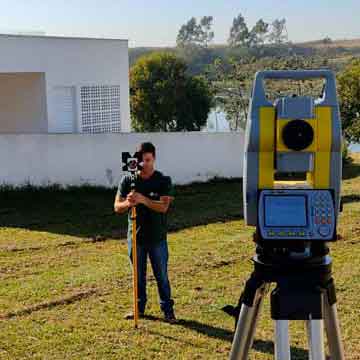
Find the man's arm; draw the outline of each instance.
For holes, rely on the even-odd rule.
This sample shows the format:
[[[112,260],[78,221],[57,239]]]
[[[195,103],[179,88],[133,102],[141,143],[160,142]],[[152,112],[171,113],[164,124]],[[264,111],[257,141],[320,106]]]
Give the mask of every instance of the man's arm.
[[[128,211],[130,207],[134,206],[128,198],[128,195],[131,191],[129,177],[127,176],[123,176],[120,181],[117,192],[115,197],[114,206],[114,211],[119,214],[122,214]]]
[[[132,206],[128,199],[126,199],[122,198],[118,193],[115,198],[114,207],[114,211],[119,214],[122,214],[128,211],[128,209]]]
[[[166,213],[172,200],[172,197],[168,196],[162,196],[161,195],[160,200],[152,200],[149,198],[139,193],[135,192],[134,193],[130,193],[127,198],[127,200],[131,203],[129,204],[134,203],[135,205],[140,204],[142,204],[154,211],[162,213]]]
[[[174,199],[173,194],[173,189],[171,179],[170,177],[164,176],[162,179],[161,184],[160,197],[160,201],[155,201],[147,198],[143,199],[143,204],[149,208],[155,211],[161,212],[162,213],[166,213],[168,210],[171,203]]]
[[[153,210],[161,213],[165,213],[168,211],[171,201],[171,197],[169,196],[161,196],[159,201],[152,200],[146,197],[144,197],[145,199],[144,205]]]

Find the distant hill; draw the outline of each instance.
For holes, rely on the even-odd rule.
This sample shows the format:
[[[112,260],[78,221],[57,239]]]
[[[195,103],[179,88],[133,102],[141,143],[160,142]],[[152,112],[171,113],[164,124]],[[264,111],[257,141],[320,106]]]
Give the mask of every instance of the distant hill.
[[[356,39],[350,39],[336,40],[332,40],[329,42],[322,40],[298,43],[296,45],[305,47],[320,48],[325,48],[329,47],[334,48],[355,49],[357,48],[360,49],[360,39],[358,38]]]
[[[241,59],[245,54],[249,54],[258,58],[280,56],[285,57],[290,55],[305,56],[313,56],[317,55],[322,57],[326,57],[329,61],[336,65],[336,69],[341,69],[343,65],[347,63],[349,59],[354,56],[360,56],[360,38],[356,39],[345,39],[333,40],[328,38],[323,40],[294,43],[279,46],[273,45],[266,45],[259,49],[249,49],[245,48],[235,49],[230,48],[225,44],[215,44],[209,47],[207,50],[186,59],[189,65],[189,72],[192,74],[198,74],[202,73],[208,64],[212,64],[216,58],[227,58],[232,57]],[[129,49],[129,58],[130,66],[134,64],[139,57],[157,51],[163,51],[176,52],[176,47],[136,47]]]
[[[324,48],[324,47],[352,49],[356,48],[360,48],[360,38],[356,38],[354,39],[339,39],[327,41],[324,39],[320,40],[291,43],[295,46],[301,47],[316,48]],[[130,53],[135,57],[149,52],[158,51],[173,51],[176,49],[173,47],[135,47],[129,49]],[[225,44],[215,44],[210,48],[217,49],[223,49],[229,47]]]

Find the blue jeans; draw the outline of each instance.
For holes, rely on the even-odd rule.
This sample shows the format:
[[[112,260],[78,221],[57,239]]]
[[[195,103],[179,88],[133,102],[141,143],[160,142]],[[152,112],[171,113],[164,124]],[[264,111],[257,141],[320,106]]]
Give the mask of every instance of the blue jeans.
[[[168,248],[167,241],[161,241],[160,243],[150,246],[137,245],[138,275],[138,297],[139,311],[144,313],[147,299],[146,290],[146,281],[147,257],[149,256],[154,276],[157,283],[161,310],[165,313],[172,312],[174,303],[171,297],[171,290],[167,272],[168,256]],[[128,243],[128,251],[131,263],[132,261],[132,246],[130,240]]]

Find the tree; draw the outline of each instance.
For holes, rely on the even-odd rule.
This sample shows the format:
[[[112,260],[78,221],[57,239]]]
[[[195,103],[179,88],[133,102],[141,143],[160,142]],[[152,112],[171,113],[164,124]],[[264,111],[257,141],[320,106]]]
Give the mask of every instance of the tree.
[[[228,41],[228,43],[231,47],[248,46],[249,35],[250,35],[247,25],[244,18],[241,13],[238,16],[233,19],[233,22],[231,27],[229,36]]]
[[[268,38],[269,38],[269,42],[278,45],[280,45],[287,42],[288,41],[288,37],[286,27],[286,19],[284,18],[282,19],[275,19],[272,23],[271,27],[271,31]]]
[[[206,123],[212,102],[212,95],[209,88],[204,80],[198,77],[191,77],[186,74],[187,67],[184,61],[178,58],[174,54],[168,53],[153,53],[139,59],[130,70],[130,101],[131,109],[132,125],[135,131],[193,131],[200,130]]]
[[[195,74],[199,74],[204,67],[204,65],[212,63],[213,59],[213,49],[209,48],[209,44],[213,41],[214,33],[212,30],[213,18],[212,16],[205,16],[201,18],[199,24],[193,16],[186,24],[182,25],[177,36],[176,42],[177,46],[176,50],[178,55],[185,60],[189,65],[188,72]]]
[[[231,131],[236,131],[245,128],[249,102],[249,96],[251,84],[256,70],[254,65],[256,62],[254,58],[245,57],[240,60],[231,59],[227,62],[218,58],[209,70],[208,77],[214,93],[216,101],[216,106],[225,112],[229,127]]]
[[[328,36],[324,38],[320,41],[325,45],[328,45],[332,43],[332,39]]]
[[[351,143],[356,143],[360,142],[360,59],[355,59],[340,73],[337,78],[340,107],[342,122],[343,132],[346,140]]]
[[[244,18],[240,13],[236,18],[233,19],[233,22],[228,40],[228,44],[232,47],[256,47],[264,44],[267,34],[269,30],[269,24],[265,23],[263,19],[259,19],[256,23],[251,30],[249,30]]]
[[[212,41],[214,37],[214,33],[212,30],[213,20],[213,16],[205,16],[200,19],[199,25],[197,22],[196,18],[192,17],[186,24],[182,25],[177,36],[176,42],[178,47],[202,47],[207,48]]]
[[[259,46],[264,44],[269,30],[269,24],[263,21],[263,19],[259,19],[250,32],[249,37],[250,46]]]
[[[179,31],[177,36],[176,43],[178,47],[184,47],[190,45],[197,45],[197,41],[199,36],[199,26],[198,26],[196,18],[192,17],[186,24],[182,25]]]
[[[225,113],[231,130],[234,131],[245,128],[248,112],[248,108],[252,83],[256,72],[260,70],[271,69],[277,70],[296,69],[306,69],[323,68],[327,65],[327,61],[319,57],[306,57],[292,56],[294,57],[264,58],[258,60],[253,57],[244,57],[239,60],[231,59],[227,63],[219,59],[215,61],[208,73],[208,78],[213,90],[214,95],[217,101],[216,105],[222,109]],[[282,96],[291,95],[295,93],[299,95],[309,94],[315,97],[320,97],[323,84],[321,80],[315,80],[311,81],[266,81],[265,86],[268,99],[272,101]]]
[[[213,42],[214,37],[214,33],[212,30],[213,21],[213,17],[211,16],[204,16],[200,21],[200,42],[204,47],[208,47],[209,43]]]

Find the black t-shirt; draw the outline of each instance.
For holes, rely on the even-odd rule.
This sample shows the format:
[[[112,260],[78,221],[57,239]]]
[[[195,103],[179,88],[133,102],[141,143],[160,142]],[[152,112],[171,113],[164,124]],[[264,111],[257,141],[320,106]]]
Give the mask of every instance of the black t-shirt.
[[[136,206],[137,212],[137,241],[139,245],[146,245],[150,246],[159,243],[159,242],[167,239],[167,218],[166,214],[157,212],[148,208],[142,204]],[[173,191],[171,178],[158,171],[155,171],[150,178],[144,179],[138,176],[135,185],[136,191],[153,200],[160,200],[160,196],[173,196]],[[131,192],[131,175],[125,175],[121,180],[118,188],[117,195],[124,198]],[[129,209],[128,216],[128,241],[131,241],[132,235],[132,227],[131,212]]]

